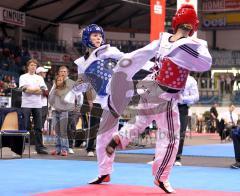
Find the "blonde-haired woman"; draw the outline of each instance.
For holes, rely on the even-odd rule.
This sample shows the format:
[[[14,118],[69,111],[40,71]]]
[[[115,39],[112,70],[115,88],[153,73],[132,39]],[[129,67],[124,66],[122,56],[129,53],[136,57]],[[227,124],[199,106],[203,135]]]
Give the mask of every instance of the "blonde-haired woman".
[[[53,108],[53,126],[56,133],[56,149],[50,153],[53,155],[58,155],[67,156],[68,154],[69,144],[67,135],[68,115],[68,109],[67,104],[64,100],[64,96],[61,96],[61,91],[64,91],[66,88],[66,83],[63,77],[59,76],[56,76],[55,82],[49,94],[49,102],[50,104]]]

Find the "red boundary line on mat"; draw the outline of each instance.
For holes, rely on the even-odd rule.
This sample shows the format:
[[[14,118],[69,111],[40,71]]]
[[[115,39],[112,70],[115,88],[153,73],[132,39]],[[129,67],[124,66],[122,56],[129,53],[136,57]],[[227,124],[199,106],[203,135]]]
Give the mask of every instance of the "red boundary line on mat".
[[[119,196],[127,196],[131,195],[144,196],[148,195],[149,196],[159,194],[165,194],[162,190],[156,187],[139,186],[121,185],[116,185],[110,184],[108,185],[104,184],[102,185],[90,185],[78,187],[71,188],[43,193],[38,193],[33,195],[38,196],[67,196],[65,195],[77,196],[81,195],[81,194],[85,196],[91,196],[95,195],[100,196],[110,195]],[[191,195],[198,196],[206,195],[209,196],[239,196],[240,194],[239,192],[226,192],[222,191],[202,190],[181,189],[177,189],[177,196],[193,196]]]

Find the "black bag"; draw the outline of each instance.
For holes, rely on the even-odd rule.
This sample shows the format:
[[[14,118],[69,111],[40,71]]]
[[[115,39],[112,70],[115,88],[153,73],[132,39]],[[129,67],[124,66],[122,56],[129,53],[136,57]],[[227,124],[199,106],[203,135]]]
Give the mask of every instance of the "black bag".
[[[87,134],[87,130],[85,129],[78,129],[77,131],[76,129],[75,136],[75,140],[84,141],[86,140]]]

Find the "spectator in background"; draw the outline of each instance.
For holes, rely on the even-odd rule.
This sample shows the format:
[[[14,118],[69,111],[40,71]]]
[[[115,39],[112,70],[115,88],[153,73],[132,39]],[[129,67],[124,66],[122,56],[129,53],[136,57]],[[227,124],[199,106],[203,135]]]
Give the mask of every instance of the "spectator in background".
[[[16,72],[20,74],[24,72],[24,66],[23,65],[30,59],[28,58],[24,60],[19,56],[16,56],[15,58],[15,62]]]
[[[28,130],[30,130],[30,116],[32,113],[34,126],[35,148],[38,154],[48,154],[48,153],[45,146],[43,146],[42,135],[42,130],[41,132],[42,124],[42,101],[41,99],[43,90],[46,90],[47,88],[44,82],[43,78],[35,74],[38,62],[34,59],[30,59],[27,63],[27,73],[20,76],[19,82],[19,86],[22,90],[22,104],[21,106],[24,114],[25,120],[25,125]]]
[[[224,74],[221,74],[220,77],[220,93],[222,97],[225,91],[225,78]]]
[[[68,117],[67,136],[68,134],[69,146],[68,151],[71,155],[72,154],[74,153],[73,148],[74,133],[76,129],[76,119],[75,108],[75,104],[70,104],[69,102],[67,110],[68,112],[67,119]],[[59,92],[62,97],[66,96],[66,94],[74,87],[72,86],[76,83],[73,80],[69,79],[68,74],[69,76],[69,71],[68,67],[64,66],[61,66],[58,71],[58,75],[62,77],[66,83],[66,88],[60,91]],[[73,102],[75,103],[75,99]]]
[[[45,82],[44,80],[44,82],[46,87],[47,88],[42,91],[43,92],[41,96],[42,102],[42,131],[44,131],[44,125],[47,117],[48,111],[48,99],[47,101],[48,95],[48,88]],[[36,70],[36,74],[37,74],[43,78],[43,80],[45,79],[46,75],[46,74],[48,70],[43,67],[38,67]]]
[[[231,78],[231,89],[230,87],[231,95],[232,95],[234,89],[235,77],[232,73]]]
[[[240,76],[240,74],[238,72],[235,77],[236,84],[237,86],[238,91],[239,90]]]
[[[8,59],[9,67],[8,71],[18,73],[17,68],[15,65],[15,62],[14,55],[12,52],[9,56],[9,61]]]
[[[64,93],[67,89],[66,81],[63,76],[58,75],[55,80],[55,84],[52,88],[49,94],[49,102],[53,109],[52,113],[53,117],[53,126],[56,133],[57,140],[56,141],[56,149],[50,153],[53,155],[58,155],[67,156],[68,154],[69,146],[67,130],[68,126],[68,114],[69,104],[64,101],[64,96],[65,98],[66,93]]]
[[[54,75],[55,75],[53,70],[51,69],[49,69],[46,76],[45,80],[46,86],[47,84],[48,89],[52,89],[51,88],[53,85],[54,77],[53,79]]]
[[[191,131],[194,131],[195,132],[197,128],[197,118],[198,118],[196,113],[192,113],[191,118],[191,123],[192,127]]]
[[[232,137],[234,148],[235,158],[236,162],[235,163],[231,165],[231,168],[235,169],[239,169],[240,167],[240,129],[238,128],[237,128],[233,130],[232,133]]]
[[[8,85],[9,94],[10,92],[11,94],[11,90],[17,87],[16,82],[14,76],[10,76],[9,74],[9,81],[10,81]]]
[[[9,92],[10,92],[8,88],[10,84],[11,80],[8,75],[5,75],[3,78],[3,91],[6,96]]]
[[[29,54],[28,48],[22,48],[21,52],[21,56],[24,57],[30,57],[30,52]]]
[[[16,83],[14,77],[9,75],[5,75],[3,79],[3,84],[2,82],[3,91],[4,95],[8,96],[11,92],[11,89],[16,88]]]
[[[4,47],[9,48],[11,48],[13,43],[12,37],[8,36],[6,36],[3,41],[3,43]]]
[[[181,160],[181,159],[183,148],[185,137],[186,129],[188,124],[188,120],[189,106],[195,103],[199,100],[199,94],[197,82],[193,77],[189,75],[187,79],[185,88],[184,89],[181,93],[180,96],[181,98],[178,104],[179,113],[180,117],[180,138],[178,151],[176,157],[175,164],[173,165],[180,166],[182,165]]]
[[[229,107],[228,111],[223,113],[221,117],[220,125],[221,124],[225,125],[220,127],[224,127],[220,129],[219,128],[219,132],[221,139],[222,140],[223,140],[229,137],[231,133],[232,129],[234,129],[236,127],[238,119],[238,115],[234,112],[235,108],[236,107],[232,104],[230,104]]]
[[[219,122],[218,117],[218,113],[216,107],[217,109],[218,105],[217,103],[214,103],[212,107],[210,109],[210,116],[211,124],[210,131],[212,132],[216,132],[214,131],[218,130]]]
[[[3,36],[0,36],[0,49],[1,49],[5,46],[3,45],[4,37]]]
[[[228,94],[232,94],[231,89],[231,79],[230,74],[227,74],[225,81],[226,79],[226,93]]]
[[[0,96],[3,96],[4,94],[4,82],[0,80]]]

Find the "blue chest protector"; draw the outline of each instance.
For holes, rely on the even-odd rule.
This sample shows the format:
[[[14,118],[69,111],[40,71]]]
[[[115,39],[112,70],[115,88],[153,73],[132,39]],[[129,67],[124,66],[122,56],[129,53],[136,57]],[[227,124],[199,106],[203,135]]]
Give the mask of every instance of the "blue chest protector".
[[[101,60],[97,60],[93,62],[89,65],[85,71],[85,75],[86,75],[88,80],[91,84],[94,89],[99,96],[105,96],[107,95],[106,90],[106,88],[112,76],[113,72],[113,68],[116,66],[117,62],[115,59],[108,58],[108,59]]]

